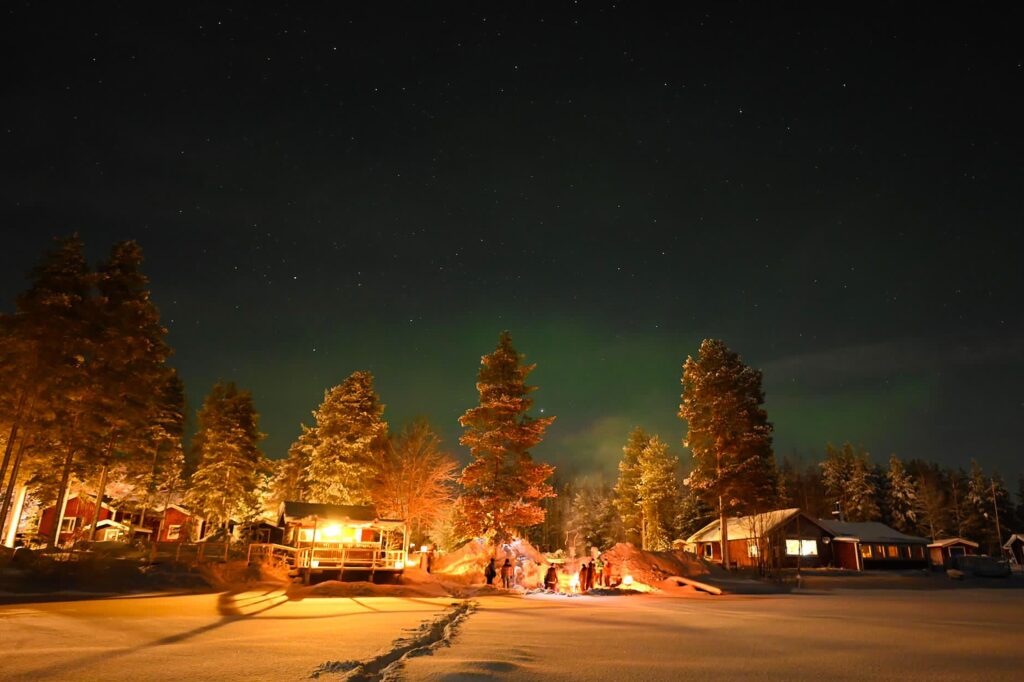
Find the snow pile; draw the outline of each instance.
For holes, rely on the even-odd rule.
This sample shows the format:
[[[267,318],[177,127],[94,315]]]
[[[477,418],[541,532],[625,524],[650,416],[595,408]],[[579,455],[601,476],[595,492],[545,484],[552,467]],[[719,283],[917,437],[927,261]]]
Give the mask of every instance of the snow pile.
[[[505,558],[510,559],[515,569],[515,583],[526,588],[535,587],[543,583],[543,576],[549,564],[544,555],[525,539],[518,539],[497,549],[480,539],[474,539],[455,551],[434,559],[432,566],[432,573],[442,576],[446,579],[464,584],[477,584],[485,582],[484,571],[491,557],[496,557],[496,568],[500,568]],[[500,576],[494,580],[500,585]]]
[[[703,577],[712,577],[712,570],[708,565],[689,554],[679,551],[669,551],[657,552],[641,550],[630,543],[619,543],[602,555],[605,562],[610,562],[612,566],[612,576],[615,581],[620,581],[627,575],[633,577],[634,587],[637,583],[661,589],[667,579],[678,576],[699,580]]]

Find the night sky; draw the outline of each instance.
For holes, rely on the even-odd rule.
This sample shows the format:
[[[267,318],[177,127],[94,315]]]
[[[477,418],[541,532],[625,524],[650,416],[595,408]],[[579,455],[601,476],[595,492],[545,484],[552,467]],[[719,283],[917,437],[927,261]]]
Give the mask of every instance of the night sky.
[[[1024,420],[1024,235],[1024,45],[1021,16],[987,5],[845,4],[846,10],[768,10],[760,3],[669,10],[598,3],[428,3],[276,3],[272,10],[204,3],[205,9],[109,2],[71,9],[51,3],[6,3],[2,11],[4,74],[0,87],[0,307],[7,312],[53,236],[79,231],[96,263],[117,239],[138,239],[193,412],[216,379],[232,380],[253,391],[270,457],[281,458],[327,389],[358,368],[373,371],[392,428],[417,415],[428,415],[460,458],[457,417],[474,403],[477,366],[505,328],[536,368],[536,407],[559,417],[536,454],[570,473],[611,473],[632,425],[658,432],[685,459],[678,410],[681,364],[706,336],[720,337],[762,371],[778,454],[820,455],[827,441],[861,443],[881,462],[891,453],[965,465],[971,457],[1012,477],[1022,469],[1020,428]]]

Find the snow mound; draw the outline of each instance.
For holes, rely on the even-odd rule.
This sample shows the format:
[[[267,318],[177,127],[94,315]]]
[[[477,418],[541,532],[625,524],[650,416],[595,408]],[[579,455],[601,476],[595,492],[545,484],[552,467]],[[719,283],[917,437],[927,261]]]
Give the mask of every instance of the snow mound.
[[[640,583],[646,586],[662,589],[665,581],[671,577],[678,576],[699,580],[705,577],[713,577],[714,570],[703,562],[689,554],[681,551],[666,551],[658,552],[641,550],[630,543],[619,543],[603,554],[604,561],[612,563],[612,574],[621,580],[626,575],[632,576],[634,583]]]
[[[487,544],[481,539],[474,539],[453,552],[433,559],[432,572],[454,582],[470,585],[485,582],[484,571],[490,558],[496,556],[498,566],[508,557],[516,568],[515,579],[516,584],[527,588],[534,587],[542,583],[542,578],[548,566],[548,562],[544,555],[525,539],[519,539],[497,548]]]

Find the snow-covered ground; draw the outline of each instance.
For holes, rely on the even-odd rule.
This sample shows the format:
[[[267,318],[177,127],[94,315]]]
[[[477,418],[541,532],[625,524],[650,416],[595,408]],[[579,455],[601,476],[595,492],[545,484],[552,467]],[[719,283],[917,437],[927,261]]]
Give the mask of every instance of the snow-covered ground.
[[[889,590],[842,590],[818,594],[671,597],[658,595],[596,597],[520,596],[478,596],[476,611],[467,614],[450,646],[406,661],[403,678],[439,680],[500,678],[534,680],[827,679],[1021,679],[1024,661],[1024,590],[963,589],[946,591]],[[347,665],[321,667],[327,662],[369,661],[392,649],[394,639],[415,637],[414,628],[451,612],[452,598],[394,597],[317,598],[289,599],[279,589],[235,594],[110,599],[0,606],[0,679],[97,679],[108,680],[263,679],[306,679],[316,670],[343,670]],[[340,673],[326,672],[320,679],[341,679]]]

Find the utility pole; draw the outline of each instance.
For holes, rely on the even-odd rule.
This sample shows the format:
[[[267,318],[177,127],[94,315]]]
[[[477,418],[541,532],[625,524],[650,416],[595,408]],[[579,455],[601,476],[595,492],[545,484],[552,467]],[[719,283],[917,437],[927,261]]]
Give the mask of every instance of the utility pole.
[[[1001,529],[997,502],[995,481],[992,477],[991,482],[992,501],[993,505],[997,536],[997,552],[1002,553]]]

